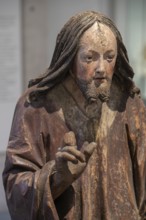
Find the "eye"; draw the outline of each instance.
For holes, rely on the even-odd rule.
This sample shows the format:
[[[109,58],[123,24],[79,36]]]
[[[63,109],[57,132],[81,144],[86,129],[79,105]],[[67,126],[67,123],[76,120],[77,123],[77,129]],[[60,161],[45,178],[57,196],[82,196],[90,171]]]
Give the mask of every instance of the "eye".
[[[85,59],[87,63],[89,63],[93,61],[93,56],[91,55],[86,55]]]
[[[105,57],[107,58],[106,59],[109,63],[112,62],[115,56],[113,55],[109,55]]]

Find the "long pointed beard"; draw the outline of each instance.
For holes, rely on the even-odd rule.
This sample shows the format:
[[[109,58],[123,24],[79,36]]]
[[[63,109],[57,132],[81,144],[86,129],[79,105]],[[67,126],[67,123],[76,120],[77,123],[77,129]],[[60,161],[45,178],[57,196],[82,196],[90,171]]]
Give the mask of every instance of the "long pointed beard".
[[[95,84],[94,80],[86,81],[81,79],[77,79],[77,83],[84,96],[87,100],[89,102],[93,102],[98,100],[98,98],[103,102],[107,102],[109,100],[110,96],[110,90],[111,84],[111,80],[107,79],[107,81],[100,84],[98,86],[96,85]]]

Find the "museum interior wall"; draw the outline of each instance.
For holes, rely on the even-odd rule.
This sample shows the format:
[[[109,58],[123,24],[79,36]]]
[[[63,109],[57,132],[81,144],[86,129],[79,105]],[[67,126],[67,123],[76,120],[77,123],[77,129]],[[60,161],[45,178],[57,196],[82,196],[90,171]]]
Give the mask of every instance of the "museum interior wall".
[[[5,152],[15,105],[19,97],[26,88],[29,80],[36,77],[40,74],[43,73],[50,63],[54,48],[57,34],[70,16],[80,11],[87,10],[97,10],[109,16],[117,25],[123,37],[124,42],[128,50],[130,61],[137,75],[135,78],[136,82],[141,89],[143,99],[146,100],[146,19],[146,1],[144,0],[95,0],[60,0],[12,0],[0,0],[0,48],[0,62],[1,66],[0,75],[0,107],[1,111],[0,118],[1,123],[0,128],[0,174],[1,174],[4,166]],[[5,220],[1,218],[1,215],[7,211],[1,176],[0,175],[0,219]]]

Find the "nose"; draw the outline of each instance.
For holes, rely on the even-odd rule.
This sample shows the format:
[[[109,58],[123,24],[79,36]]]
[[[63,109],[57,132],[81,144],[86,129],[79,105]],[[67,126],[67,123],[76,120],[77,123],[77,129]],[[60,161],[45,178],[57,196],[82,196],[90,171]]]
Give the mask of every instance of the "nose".
[[[95,74],[97,74],[104,75],[105,73],[105,65],[104,60],[105,59],[101,58],[97,61],[96,65]]]

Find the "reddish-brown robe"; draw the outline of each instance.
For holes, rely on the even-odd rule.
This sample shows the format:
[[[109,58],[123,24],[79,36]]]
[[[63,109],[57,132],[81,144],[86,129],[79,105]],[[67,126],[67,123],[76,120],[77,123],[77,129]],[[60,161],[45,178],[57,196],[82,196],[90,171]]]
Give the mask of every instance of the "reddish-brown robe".
[[[85,106],[79,90],[73,79],[68,78],[65,83],[56,86],[41,100],[28,104],[27,98],[30,88],[20,99],[16,107],[7,151],[5,167],[3,177],[7,201],[12,220],[56,220],[60,219],[73,220],[135,220],[144,219],[145,210],[146,164],[146,112],[142,99],[137,95],[132,97],[122,91],[113,83],[109,102],[99,104],[99,106]],[[61,146],[64,134],[70,130],[74,131],[77,139],[78,149],[85,140],[97,142],[97,147],[90,159],[87,167],[82,176],[59,197],[54,202],[51,193],[50,181],[53,170],[54,163],[54,159],[57,148]]]

